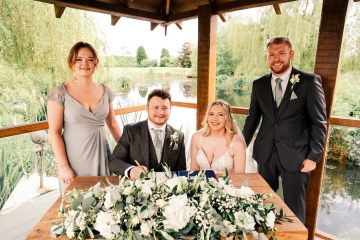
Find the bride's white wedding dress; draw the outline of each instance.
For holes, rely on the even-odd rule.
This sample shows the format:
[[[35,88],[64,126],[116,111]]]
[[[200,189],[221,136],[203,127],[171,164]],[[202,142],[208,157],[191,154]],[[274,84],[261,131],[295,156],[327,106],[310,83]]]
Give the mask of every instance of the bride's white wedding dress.
[[[233,171],[234,164],[233,163],[233,158],[230,154],[230,150],[232,150],[233,146],[233,140],[231,143],[228,150],[222,155],[210,163],[205,154],[202,148],[202,135],[200,138],[200,144],[199,149],[196,155],[196,160],[200,168],[200,170],[213,170],[218,173],[224,173],[226,168],[229,173]],[[247,148],[246,155],[246,168],[245,172],[249,173],[250,172],[257,172],[257,166],[256,162],[252,159],[252,144]],[[243,139],[242,135],[239,136]]]
[[[231,143],[228,150],[222,155],[217,158],[210,163],[205,154],[202,148],[202,135],[200,138],[200,144],[199,149],[196,155],[196,160],[200,168],[200,170],[213,170],[218,173],[222,173],[226,171],[225,170],[226,168],[228,172],[232,172],[233,170],[233,157],[231,157],[230,152],[233,146],[233,140]]]

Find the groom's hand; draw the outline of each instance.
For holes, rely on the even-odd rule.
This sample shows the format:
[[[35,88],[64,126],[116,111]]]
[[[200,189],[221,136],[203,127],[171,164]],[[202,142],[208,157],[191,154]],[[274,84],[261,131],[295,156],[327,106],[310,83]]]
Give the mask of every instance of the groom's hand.
[[[316,162],[313,161],[309,159],[305,159],[302,166],[301,171],[302,172],[310,172],[316,168]]]
[[[140,174],[146,172],[148,170],[146,166],[135,166],[137,167],[133,167],[130,171],[130,179],[132,180],[136,180],[140,179]]]

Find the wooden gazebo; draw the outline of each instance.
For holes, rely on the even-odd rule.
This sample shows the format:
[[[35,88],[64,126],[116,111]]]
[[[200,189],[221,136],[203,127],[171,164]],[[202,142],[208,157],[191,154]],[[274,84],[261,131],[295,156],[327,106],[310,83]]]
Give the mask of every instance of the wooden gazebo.
[[[197,128],[199,128],[202,117],[209,102],[215,99],[216,52],[217,38],[217,25],[218,17],[225,22],[224,14],[228,12],[270,5],[274,7],[274,14],[281,14],[281,4],[295,0],[140,0],[41,0],[37,1],[53,4],[56,18],[60,18],[67,8],[73,8],[111,15],[111,24],[115,25],[123,17],[148,21],[151,31],[160,24],[164,27],[166,35],[167,25],[176,24],[181,30],[183,21],[198,18],[198,24],[197,98],[197,104],[174,103],[178,106],[192,107],[197,109]],[[360,120],[335,117],[331,116],[334,93],[338,70],[345,21],[349,0],[323,0],[322,12],[319,33],[314,72],[322,77],[326,97],[327,111],[329,117],[328,130],[330,125],[336,125],[360,128]],[[312,174],[307,197],[307,213],[306,226],[309,231],[308,239],[314,239],[318,209],[325,159],[324,153],[320,163]],[[46,122],[31,124],[0,129],[0,138],[13,135],[20,134],[47,128]],[[245,108],[234,107],[233,113],[246,115],[249,110]],[[134,111],[143,110],[145,106],[138,106]],[[126,113],[126,111],[117,111],[117,113]],[[356,3],[360,0],[352,0]]]

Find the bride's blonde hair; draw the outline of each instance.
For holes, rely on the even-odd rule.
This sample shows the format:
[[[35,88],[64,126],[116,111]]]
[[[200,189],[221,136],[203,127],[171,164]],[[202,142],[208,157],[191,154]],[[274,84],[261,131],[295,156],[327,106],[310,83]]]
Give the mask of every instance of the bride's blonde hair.
[[[208,118],[209,112],[212,106],[217,105],[221,106],[224,110],[226,116],[225,125],[225,131],[227,143],[227,147],[230,144],[234,136],[238,134],[238,128],[236,122],[233,118],[231,112],[231,108],[229,104],[226,101],[222,100],[218,100],[211,102],[208,106],[202,124],[201,133],[204,137],[209,135],[211,130],[208,124]]]

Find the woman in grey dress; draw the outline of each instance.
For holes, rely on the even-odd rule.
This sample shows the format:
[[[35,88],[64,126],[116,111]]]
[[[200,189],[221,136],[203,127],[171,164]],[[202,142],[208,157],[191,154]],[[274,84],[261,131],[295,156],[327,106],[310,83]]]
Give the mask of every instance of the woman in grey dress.
[[[68,66],[75,73],[75,77],[69,81],[54,88],[48,97],[48,118],[50,139],[52,148],[58,163],[60,188],[62,193],[67,185],[73,180],[75,176],[96,176],[109,174],[108,165],[108,159],[110,156],[108,144],[106,139],[104,127],[105,121],[112,135],[116,142],[120,139],[121,131],[115,117],[114,111],[112,106],[113,94],[104,84],[95,83],[92,79],[92,76],[98,63],[98,56],[95,50],[90,44],[82,42],[78,42],[71,48],[68,58]]]

